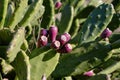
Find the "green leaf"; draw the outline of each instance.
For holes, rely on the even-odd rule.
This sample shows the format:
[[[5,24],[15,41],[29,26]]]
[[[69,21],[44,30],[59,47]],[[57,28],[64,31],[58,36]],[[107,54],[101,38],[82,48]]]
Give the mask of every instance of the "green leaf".
[[[35,57],[36,57],[42,53],[44,53],[50,49],[50,47],[48,46],[45,47],[37,48],[32,51],[30,55],[29,53],[29,58],[31,59]]]
[[[110,36],[109,41],[110,39],[110,43],[112,43],[120,39],[120,33],[114,33]]]
[[[8,47],[9,46],[0,46],[0,57],[6,59],[6,51]]]
[[[15,5],[12,1],[10,2],[9,2],[8,6],[7,13],[4,26],[6,27],[10,27],[8,26],[13,15],[15,9]]]
[[[20,80],[30,80],[30,65],[29,58],[24,51],[21,50],[17,55],[17,56],[12,63],[11,63],[14,68],[19,79]]]
[[[0,65],[2,69],[2,73],[5,75],[10,73],[8,72],[11,72],[13,69],[13,67],[3,59],[1,57],[0,59]]]
[[[70,29],[73,21],[74,14],[74,10],[72,6],[66,5],[63,10],[62,13],[62,15],[60,23],[58,25],[60,35],[61,34],[65,32],[69,32]]]
[[[28,7],[28,0],[19,0],[18,6],[16,8],[13,14],[14,15],[10,21],[9,25],[10,29],[14,29],[17,24],[21,21],[24,16],[25,13]]]
[[[35,14],[33,20],[32,19],[30,23],[33,27],[35,25],[39,25],[39,20],[38,19],[43,15],[45,11],[45,7],[41,5],[38,12]]]
[[[113,31],[120,27],[120,13],[116,13],[116,15],[115,13],[111,21],[108,26],[109,29]]]
[[[5,29],[1,29],[0,32],[0,45],[2,45],[6,46],[4,45],[8,46],[8,45],[12,39],[13,37],[13,32],[9,30],[11,29],[6,28]]]
[[[13,38],[9,45],[8,49],[6,53],[7,54],[7,58],[8,62],[12,62],[15,58],[17,54],[20,50],[22,44],[23,44],[25,37],[25,29],[23,28],[19,28],[21,29],[18,29]]]
[[[89,80],[97,80],[95,79],[100,80],[108,80],[107,77],[107,75],[103,74],[99,74],[101,75],[96,75],[88,79]]]
[[[105,69],[99,72],[98,74],[109,74],[119,69],[120,69],[119,65],[120,67],[120,61],[117,62],[115,62],[111,65]]]
[[[40,51],[38,52],[39,47],[38,49],[34,49],[36,50],[32,52],[36,54],[38,53],[39,55],[37,55],[37,56],[32,58],[31,60],[30,58],[31,68],[31,80],[42,80],[40,79],[44,76],[47,78],[52,72],[55,68],[58,63],[59,55],[61,54],[55,53],[57,52],[51,49],[42,53]]]
[[[56,68],[53,73],[52,76],[55,77],[63,77],[73,75],[79,75],[85,72],[90,70],[99,65],[110,58],[111,56],[109,55],[113,54],[108,51],[112,50],[108,47],[108,45],[101,43],[95,42],[91,42],[89,43],[83,44],[82,46],[74,49],[71,53],[62,55],[59,61],[59,63],[56,67]]]
[[[43,0],[35,0],[35,2],[31,4],[30,5],[26,13],[25,14],[24,18],[23,18],[19,24],[20,28],[21,26],[25,27],[29,25],[32,20],[33,20],[35,15],[39,12],[40,7],[42,4]],[[42,13],[43,13],[43,12],[42,11]]]
[[[43,4],[45,7],[45,12],[42,19],[41,26],[43,28],[49,28],[52,24],[54,21],[55,12],[54,11],[55,7],[54,9],[54,4],[53,0],[44,0],[43,3]],[[49,3],[49,4],[48,5],[48,3]]]
[[[1,30],[4,26],[5,18],[7,13],[8,1],[9,0],[0,0],[0,28]]]
[[[79,43],[77,44],[81,45],[80,44],[88,42],[93,41],[99,36],[100,36],[100,35],[107,26],[111,20],[113,16],[114,10],[113,5],[111,4],[103,4],[101,5],[92,11],[90,15],[88,17],[86,21],[83,25],[81,30],[76,37],[77,39],[78,37]]]

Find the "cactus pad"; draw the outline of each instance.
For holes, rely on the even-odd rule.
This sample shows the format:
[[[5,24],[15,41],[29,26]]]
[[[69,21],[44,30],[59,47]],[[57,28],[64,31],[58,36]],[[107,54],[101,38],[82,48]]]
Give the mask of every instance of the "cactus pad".
[[[20,48],[24,41],[25,37],[25,29],[23,28],[22,28],[18,29],[18,30],[15,34],[12,40],[9,45],[7,52],[6,51],[7,56],[7,60],[10,62],[12,62],[15,58],[17,54],[20,50]]]
[[[91,12],[91,13],[88,17],[86,21],[82,27],[82,30],[77,34],[80,35],[79,38],[80,39],[78,44],[80,44],[88,42],[93,41],[99,36],[100,36],[100,35],[107,26],[111,20],[113,16],[114,11],[113,6],[112,4],[103,4],[101,5],[97,8]]]

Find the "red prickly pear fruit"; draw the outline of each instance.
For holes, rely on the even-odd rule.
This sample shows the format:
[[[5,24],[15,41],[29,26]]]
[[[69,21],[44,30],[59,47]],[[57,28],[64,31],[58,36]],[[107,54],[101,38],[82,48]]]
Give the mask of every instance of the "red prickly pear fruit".
[[[71,35],[69,33],[65,33],[62,35],[65,35],[67,39],[67,43],[71,38]]]
[[[64,45],[63,48],[65,52],[66,53],[70,53],[72,51],[72,47],[71,44],[68,43]]]
[[[51,42],[54,42],[56,39],[56,37],[58,33],[58,28],[55,26],[51,26],[49,29],[49,37]]]
[[[60,40],[61,45],[64,45],[67,41],[67,37],[65,35],[61,35],[57,38],[58,40],[59,42]]]
[[[61,45],[63,45],[68,42],[71,38],[71,35],[69,33],[65,33],[61,35],[58,37],[59,42],[60,40]]]
[[[56,50],[60,48],[60,42],[57,40],[55,40],[55,41],[51,43],[51,48],[56,49]]]
[[[40,38],[38,40],[38,44],[37,42],[38,47],[46,46],[48,42],[48,38],[45,36],[44,35],[40,36]]]
[[[64,45],[63,44],[62,48],[58,49],[57,52],[62,53],[68,53],[72,51],[72,47],[71,44],[68,43]]]
[[[107,28],[102,32],[101,36],[102,38],[106,38],[111,37],[109,36],[113,33],[112,32],[109,28]]]
[[[84,75],[90,77],[95,75],[93,71],[94,70],[91,70],[86,72],[82,75]]]
[[[48,36],[48,30],[46,29],[41,29],[40,32],[40,36],[45,35],[43,36]]]
[[[59,1],[55,3],[55,8],[58,9],[62,6],[62,3]]]

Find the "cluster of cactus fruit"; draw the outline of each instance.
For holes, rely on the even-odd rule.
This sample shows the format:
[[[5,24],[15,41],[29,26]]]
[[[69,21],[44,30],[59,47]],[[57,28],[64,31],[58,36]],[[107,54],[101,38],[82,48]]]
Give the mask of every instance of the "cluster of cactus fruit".
[[[49,29],[50,30],[45,29],[41,29],[39,39],[38,37],[38,42],[37,43],[38,47],[42,47],[47,45],[49,40],[50,40],[51,44],[50,42],[51,48],[52,48],[56,50],[57,52],[62,53],[68,53],[72,51],[72,47],[71,44],[67,43],[70,41],[71,37],[69,33],[65,33],[61,35],[58,36],[57,33],[58,35],[58,28],[56,26],[52,25]],[[48,37],[49,35],[49,39],[48,41]]]
[[[119,80],[120,78],[120,34],[119,30],[120,22],[120,1],[118,0],[78,0],[0,0],[0,80]]]

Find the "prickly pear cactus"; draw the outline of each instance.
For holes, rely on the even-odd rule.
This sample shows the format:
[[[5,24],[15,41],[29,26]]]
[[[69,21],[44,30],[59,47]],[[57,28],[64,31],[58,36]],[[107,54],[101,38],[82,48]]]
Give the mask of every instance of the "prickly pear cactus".
[[[119,80],[120,70],[119,65],[120,67],[120,35],[119,31],[120,21],[120,10],[119,4],[120,4],[118,0],[112,0],[114,1],[108,0],[109,1],[101,0],[0,0],[0,80],[58,80],[114,80]]]
[[[0,29],[2,29],[4,25],[5,19],[7,12],[8,0],[2,0],[1,2],[0,0],[1,5],[0,6]]]
[[[39,51],[37,54],[40,54],[35,57],[31,59],[30,58],[31,68],[31,80],[37,80],[37,79],[41,80],[44,75],[46,78],[49,77],[49,76],[55,68],[58,62],[59,57],[59,53],[58,55],[54,50],[48,50],[43,52]],[[37,48],[36,50],[32,52],[32,54],[36,54],[37,51]]]
[[[8,47],[8,50],[6,52],[7,56],[7,60],[10,62],[12,62],[16,56],[17,54],[20,50],[20,48],[23,43],[25,36],[25,29],[23,28],[22,28],[18,29],[18,30],[15,34],[13,38]]]
[[[30,65],[29,58],[24,51],[21,50],[17,55],[17,56],[13,62],[11,63],[15,70],[18,78],[20,79],[18,80],[30,80]],[[24,72],[23,70],[24,68]],[[18,65],[18,63],[19,63],[19,64]]]
[[[114,5],[105,4],[103,4],[101,5],[92,12],[88,17],[88,18],[82,27],[82,30],[78,33],[80,34],[79,39],[81,39],[79,43],[80,44],[91,41],[95,40],[100,34],[107,26],[111,20],[113,16],[114,11],[113,6]]]

